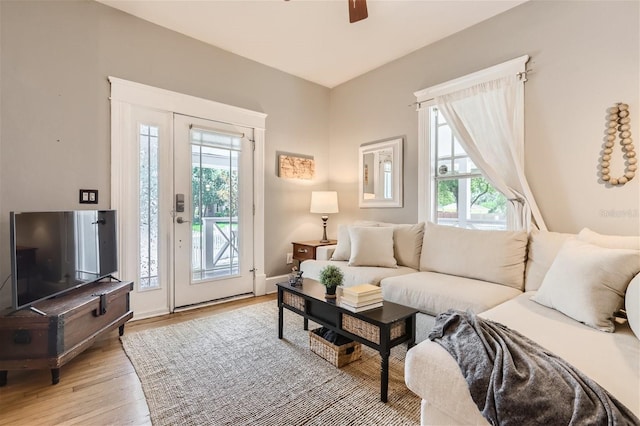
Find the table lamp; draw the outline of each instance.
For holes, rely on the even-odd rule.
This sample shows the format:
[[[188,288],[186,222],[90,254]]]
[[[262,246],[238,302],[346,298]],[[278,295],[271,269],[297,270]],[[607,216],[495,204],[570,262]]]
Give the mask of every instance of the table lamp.
[[[321,243],[325,243],[329,242],[326,231],[327,222],[328,218],[328,214],[337,213],[339,212],[338,205],[337,192],[333,191],[312,191],[310,211],[312,213],[320,213],[323,223],[323,237],[320,241]]]

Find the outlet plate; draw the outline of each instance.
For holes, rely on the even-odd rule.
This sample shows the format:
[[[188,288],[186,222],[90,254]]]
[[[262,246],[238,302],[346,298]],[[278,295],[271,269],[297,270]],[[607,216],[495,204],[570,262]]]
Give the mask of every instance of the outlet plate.
[[[90,189],[80,189],[79,192],[79,203],[82,204],[97,204],[98,202],[98,190]]]
[[[292,264],[293,262],[293,253],[287,253],[286,258],[286,263],[288,264]]]

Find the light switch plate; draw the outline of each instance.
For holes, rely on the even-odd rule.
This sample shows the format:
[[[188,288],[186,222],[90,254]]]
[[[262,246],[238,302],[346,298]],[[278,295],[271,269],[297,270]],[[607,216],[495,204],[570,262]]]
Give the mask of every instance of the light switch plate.
[[[79,203],[82,204],[97,204],[98,202],[98,190],[79,189]]]

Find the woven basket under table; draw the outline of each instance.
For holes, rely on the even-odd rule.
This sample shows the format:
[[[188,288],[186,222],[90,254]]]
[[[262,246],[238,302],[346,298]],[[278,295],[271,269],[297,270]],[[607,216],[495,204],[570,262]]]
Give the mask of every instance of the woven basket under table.
[[[311,351],[315,353],[339,368],[361,358],[362,349],[360,343],[353,341],[340,346],[335,345],[321,337],[316,333],[321,329],[309,330],[310,347]]]

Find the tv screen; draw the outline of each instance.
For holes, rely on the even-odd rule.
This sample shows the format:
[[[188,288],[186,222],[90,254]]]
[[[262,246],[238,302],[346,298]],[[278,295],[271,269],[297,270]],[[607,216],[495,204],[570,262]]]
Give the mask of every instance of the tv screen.
[[[10,227],[12,264],[13,308],[17,310],[29,306],[38,301],[60,294],[88,283],[96,281],[117,271],[116,218],[116,212],[112,210],[81,210],[75,211],[41,212],[10,212]]]

